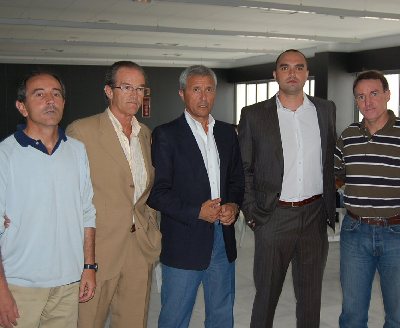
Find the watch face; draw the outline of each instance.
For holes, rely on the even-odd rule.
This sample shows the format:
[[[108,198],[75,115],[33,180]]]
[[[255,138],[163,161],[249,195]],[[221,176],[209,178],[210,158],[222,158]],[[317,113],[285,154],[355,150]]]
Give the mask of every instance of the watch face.
[[[98,269],[98,264],[96,263],[92,264],[84,264],[84,269],[91,269],[97,271]]]

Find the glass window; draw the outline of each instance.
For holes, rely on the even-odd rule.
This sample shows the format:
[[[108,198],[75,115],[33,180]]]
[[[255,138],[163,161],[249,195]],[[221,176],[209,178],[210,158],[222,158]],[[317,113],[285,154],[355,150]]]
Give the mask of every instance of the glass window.
[[[399,116],[399,93],[400,85],[399,81],[400,77],[400,74],[386,74],[385,76],[387,80],[389,85],[389,89],[391,94],[389,102],[387,104],[387,108],[392,110],[396,116]],[[355,105],[356,116],[356,120],[361,121],[363,117],[361,113],[359,111]]]
[[[257,102],[259,102],[267,100],[267,83],[261,83],[257,84]]]
[[[238,117],[240,117],[240,113],[242,108],[246,106],[246,84],[237,84],[236,87],[236,109],[237,117]],[[238,123],[239,118],[237,120]]]
[[[247,93],[246,102],[246,106],[251,105],[257,102],[257,95],[256,97],[257,87],[256,89],[257,85],[255,84],[247,84]]]
[[[309,95],[312,96],[314,96],[315,92],[315,79],[311,79],[309,80],[310,82],[310,91]]]
[[[392,110],[395,114],[397,116],[399,116],[399,74],[387,74],[389,75],[385,75],[386,79],[388,80],[390,93],[391,93],[389,103],[388,101],[387,108]]]
[[[268,83],[268,99],[273,97],[278,91],[279,90],[279,86],[277,82],[275,81],[271,81],[269,82]]]

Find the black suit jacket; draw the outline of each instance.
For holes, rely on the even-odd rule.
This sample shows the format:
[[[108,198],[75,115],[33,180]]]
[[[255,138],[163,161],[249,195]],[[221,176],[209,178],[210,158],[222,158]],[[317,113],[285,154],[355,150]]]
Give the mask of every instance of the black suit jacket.
[[[155,171],[155,179],[153,188],[148,199],[149,206],[161,212],[162,249],[160,259],[163,264],[177,268],[195,270],[203,270],[207,268],[210,262],[214,236],[214,225],[199,218],[200,209],[203,202],[211,199],[211,192],[209,180],[203,158],[194,136],[183,114],[183,115],[171,122],[160,126],[155,129],[152,136],[152,158]],[[220,159],[220,190],[221,204],[233,202],[241,206],[244,190],[244,177],[238,142],[236,133],[231,125],[220,121],[216,121],[213,131]],[[228,261],[233,262],[237,255],[234,225],[222,227]]]
[[[284,160],[276,102],[276,95],[270,99],[242,109],[239,127],[239,139],[245,174],[245,193],[242,210],[247,220],[253,219],[258,226],[267,223],[276,207],[281,192],[284,169]],[[323,198],[325,210],[325,217],[330,226],[334,229],[335,219],[335,191],[334,168],[334,153],[336,137],[335,126],[335,104],[331,101],[308,96],[316,108],[320,132],[322,152],[323,178]]]

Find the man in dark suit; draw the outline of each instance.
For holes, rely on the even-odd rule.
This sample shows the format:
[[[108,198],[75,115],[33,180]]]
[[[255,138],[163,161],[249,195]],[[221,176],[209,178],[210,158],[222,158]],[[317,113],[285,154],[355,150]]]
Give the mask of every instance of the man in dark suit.
[[[239,139],[245,174],[245,195],[242,209],[247,221],[255,230],[254,276],[256,291],[252,312],[251,327],[272,327],[274,315],[289,264],[292,263],[292,272],[296,303],[297,327],[319,327],[322,279],[327,256],[328,247],[326,223],[334,227],[335,215],[335,186],[333,166],[333,156],[335,145],[335,106],[333,102],[304,95],[303,87],[308,77],[307,61],[302,53],[291,48],[279,55],[273,75],[279,85],[279,91],[276,96],[266,101],[242,109],[239,127]]]
[[[161,311],[159,321],[159,328],[171,327],[178,328],[188,327],[198,288],[203,283],[206,314],[205,327],[233,327],[233,311],[235,284],[234,262],[237,257],[234,225],[244,193],[244,178],[239,147],[235,131],[231,125],[214,119],[210,114],[215,100],[217,80],[213,71],[205,66],[198,65],[189,67],[183,71],[180,77],[180,87],[179,94],[185,104],[185,112],[178,118],[155,129],[152,136],[152,158],[155,171],[155,182],[148,201],[148,205],[161,212],[162,249],[160,258],[162,269]]]

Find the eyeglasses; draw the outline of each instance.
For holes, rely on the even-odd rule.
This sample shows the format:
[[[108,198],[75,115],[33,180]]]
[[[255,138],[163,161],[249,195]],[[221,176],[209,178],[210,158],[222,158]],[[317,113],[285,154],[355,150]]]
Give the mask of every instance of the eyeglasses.
[[[381,94],[385,93],[385,91],[383,92],[377,91],[378,90],[374,91],[371,91],[370,94],[370,98],[374,99],[375,98],[376,98]],[[366,100],[366,95],[364,94],[359,94],[355,96],[355,100],[358,102],[361,102]]]
[[[124,93],[130,93],[134,91],[139,95],[143,95],[148,92],[149,89],[143,86],[139,86],[137,87],[127,84],[122,84],[119,86],[113,86],[110,88],[114,89],[116,88],[121,90]]]

